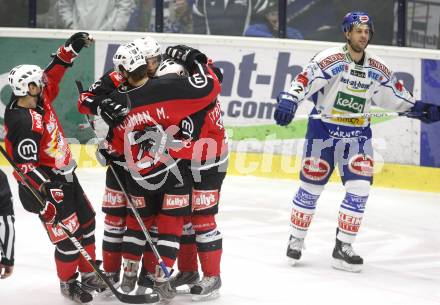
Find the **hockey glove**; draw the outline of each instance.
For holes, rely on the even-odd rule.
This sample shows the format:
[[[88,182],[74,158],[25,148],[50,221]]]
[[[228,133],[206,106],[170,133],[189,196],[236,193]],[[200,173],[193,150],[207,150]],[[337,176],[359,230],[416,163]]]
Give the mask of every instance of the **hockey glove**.
[[[191,74],[196,64],[196,61],[202,64],[207,64],[207,59],[206,55],[202,53],[198,50],[184,45],[179,45],[175,46],[166,48],[166,54],[170,57],[182,63]]]
[[[277,105],[275,111],[274,116],[276,123],[281,126],[285,126],[289,124],[293,119],[295,115],[296,111],[298,107],[298,99],[290,93],[286,92],[280,92],[277,98]]]
[[[83,47],[88,47],[92,43],[93,39],[88,33],[84,32],[78,32],[73,35],[65,42],[64,46],[61,46],[57,51],[56,56],[63,62],[68,66],[72,65],[74,59],[76,58]]]
[[[122,103],[115,100],[111,98],[106,98],[100,101],[99,105],[97,109],[97,114],[102,117],[106,124],[112,127],[116,126],[122,122],[129,111],[127,107]]]
[[[440,106],[435,105],[418,101],[417,101],[411,110],[414,113],[410,116],[412,117],[420,119],[422,122],[427,123],[432,123],[440,121]]]
[[[67,51],[73,51],[77,56],[83,47],[87,47],[92,43],[93,39],[87,32],[78,32],[74,34],[65,42],[64,46]]]
[[[62,219],[63,210],[64,206],[63,199],[64,201],[64,194],[63,190],[64,184],[60,182],[53,182],[49,181],[44,183],[41,188],[43,194],[46,198],[45,206],[40,211],[40,218],[43,222],[55,225]]]
[[[115,163],[119,165],[123,165],[121,163],[125,162],[125,160],[124,156],[114,154],[108,151],[107,149],[103,148],[98,148],[96,152],[96,157],[101,166],[106,166],[112,164],[110,163]]]

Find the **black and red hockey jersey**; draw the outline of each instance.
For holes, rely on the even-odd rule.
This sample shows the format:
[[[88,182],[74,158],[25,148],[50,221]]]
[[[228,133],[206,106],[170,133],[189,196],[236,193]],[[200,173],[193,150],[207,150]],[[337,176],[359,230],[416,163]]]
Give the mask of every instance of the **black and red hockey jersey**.
[[[151,78],[142,86],[124,91],[119,90],[110,95],[111,98],[120,101],[127,101],[131,104],[129,113],[122,123],[113,129],[113,138],[109,140],[109,150],[125,156],[128,167],[146,178],[158,172],[163,171],[176,165],[177,159],[186,157],[187,151],[176,149],[172,155],[167,154],[153,155],[149,151],[145,151],[140,147],[135,139],[136,133],[151,127],[159,128],[172,139],[179,130],[179,125],[182,120],[192,114],[205,108],[214,103],[221,89],[219,81],[212,69],[207,66],[198,65],[196,73],[189,78]]]
[[[8,154],[18,166],[24,174],[28,175],[32,184],[38,189],[41,184],[48,179],[40,167],[42,166],[58,170],[66,171],[74,168],[75,162],[73,161],[70,148],[52,103],[59,92],[59,84],[74,55],[68,54],[64,51],[64,47],[60,47],[57,54],[49,65],[44,71],[45,84],[43,91],[36,108],[26,108],[18,105],[18,98],[13,95],[10,102],[6,107],[4,118],[6,134],[5,139],[6,150]],[[21,179],[14,173],[17,180]]]
[[[98,80],[90,86],[88,90],[81,93],[78,99],[77,104],[79,112],[83,114],[90,114],[97,115],[97,109],[99,105],[99,101],[101,96],[105,96],[111,93],[124,83],[125,79],[121,74],[113,70],[109,70]]]

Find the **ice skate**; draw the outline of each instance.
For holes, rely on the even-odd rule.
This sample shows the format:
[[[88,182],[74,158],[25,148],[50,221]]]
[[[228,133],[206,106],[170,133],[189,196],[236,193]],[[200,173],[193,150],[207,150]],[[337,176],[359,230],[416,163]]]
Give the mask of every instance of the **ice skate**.
[[[333,267],[336,269],[352,272],[361,272],[363,264],[363,258],[356,254],[353,249],[351,244],[342,242],[336,238],[336,243],[332,254],[333,258]]]
[[[189,271],[181,272],[179,271],[175,276],[170,279],[170,284],[172,288],[176,288],[185,285],[192,287],[192,286],[200,281],[200,276],[198,271]]]
[[[75,302],[81,304],[85,304],[90,303],[93,299],[92,295],[87,291],[82,286],[80,282],[76,280],[78,274],[75,274],[73,277],[66,282],[60,282],[60,288],[62,295]]]
[[[164,281],[160,280],[155,280],[154,282],[153,291],[159,295],[160,299],[159,304],[167,304],[176,296],[176,292],[172,287],[171,289],[170,282],[167,280]]]
[[[202,280],[193,286],[190,291],[192,295],[192,301],[198,301],[211,300],[220,297],[219,290],[222,284],[220,276],[216,276],[208,277],[204,276]]]
[[[82,272],[81,275],[81,283],[83,288],[90,292],[94,291],[101,292],[108,288],[105,282],[100,278],[99,278],[95,272]]]
[[[154,283],[153,275],[149,274],[144,268],[142,268],[137,282],[138,286],[136,293],[138,295],[146,294],[148,288],[149,289],[153,289]]]
[[[302,254],[302,250],[304,247],[304,238],[297,238],[292,235],[291,235],[289,239],[286,256],[287,254],[289,265],[294,266],[300,259]]]
[[[122,280],[121,285],[121,290],[125,293],[129,293],[134,290],[136,284],[137,278],[137,274],[139,267],[139,263],[138,261],[128,260],[129,259],[125,260],[123,265],[124,271]]]

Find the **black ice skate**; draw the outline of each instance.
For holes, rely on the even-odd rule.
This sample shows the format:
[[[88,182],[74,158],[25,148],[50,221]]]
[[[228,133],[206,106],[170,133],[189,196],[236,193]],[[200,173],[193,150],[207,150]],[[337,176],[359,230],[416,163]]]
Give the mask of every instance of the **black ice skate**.
[[[304,238],[297,238],[291,235],[290,236],[286,254],[288,258],[289,263],[293,266],[298,262],[301,257],[302,253],[302,249],[304,248]]]
[[[170,279],[170,284],[172,288],[176,288],[185,285],[187,285],[191,287],[195,284],[200,281],[200,276],[198,271],[185,271],[183,272],[179,271],[175,276]]]
[[[60,282],[60,288],[62,295],[77,303],[83,304],[90,303],[93,299],[92,295],[83,288],[81,283],[80,282],[76,280],[76,279],[78,275],[77,272],[73,277],[66,282]]]
[[[137,274],[139,267],[139,262],[137,261],[125,259],[123,264],[124,270],[123,276],[120,288],[125,293],[129,293],[134,290],[136,284],[137,278]]]
[[[220,297],[219,290],[222,284],[220,276],[216,276],[208,277],[204,276],[202,280],[196,284],[191,288],[190,293],[193,295],[192,300],[195,301],[201,301],[215,299]]]
[[[336,269],[352,272],[361,272],[363,264],[363,258],[356,254],[353,249],[351,244],[342,242],[336,238],[336,243],[332,254],[333,258],[333,267]]]
[[[141,269],[137,283],[138,285],[136,292],[137,295],[141,295],[146,293],[147,289],[153,289],[154,283],[153,275],[148,273],[144,268],[141,268]]]
[[[154,282],[153,291],[159,295],[160,299],[159,304],[166,304],[170,302],[176,295],[176,291],[172,288],[171,289],[170,282],[167,280],[155,280]]]
[[[104,291],[107,287],[106,283],[100,278],[99,278],[95,272],[82,272],[81,275],[81,281],[82,287],[88,291],[89,292],[95,291],[100,292]]]

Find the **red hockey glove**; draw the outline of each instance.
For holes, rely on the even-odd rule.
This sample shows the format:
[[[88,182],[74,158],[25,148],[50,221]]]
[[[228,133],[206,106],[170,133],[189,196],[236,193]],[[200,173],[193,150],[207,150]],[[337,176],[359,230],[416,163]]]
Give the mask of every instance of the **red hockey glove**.
[[[62,45],[57,51],[57,57],[64,62],[68,64],[72,64],[74,59],[76,58],[83,47],[87,47],[93,42],[93,38],[88,33],[84,32],[77,32],[70,37],[65,43],[63,47]]]
[[[43,222],[48,223],[55,225],[62,219],[63,210],[64,206],[63,202],[64,198],[64,194],[63,190],[64,184],[59,182],[54,182],[48,181],[50,182],[45,182],[42,186],[42,192],[46,197],[46,201],[45,205],[41,211],[40,209],[40,218]]]

